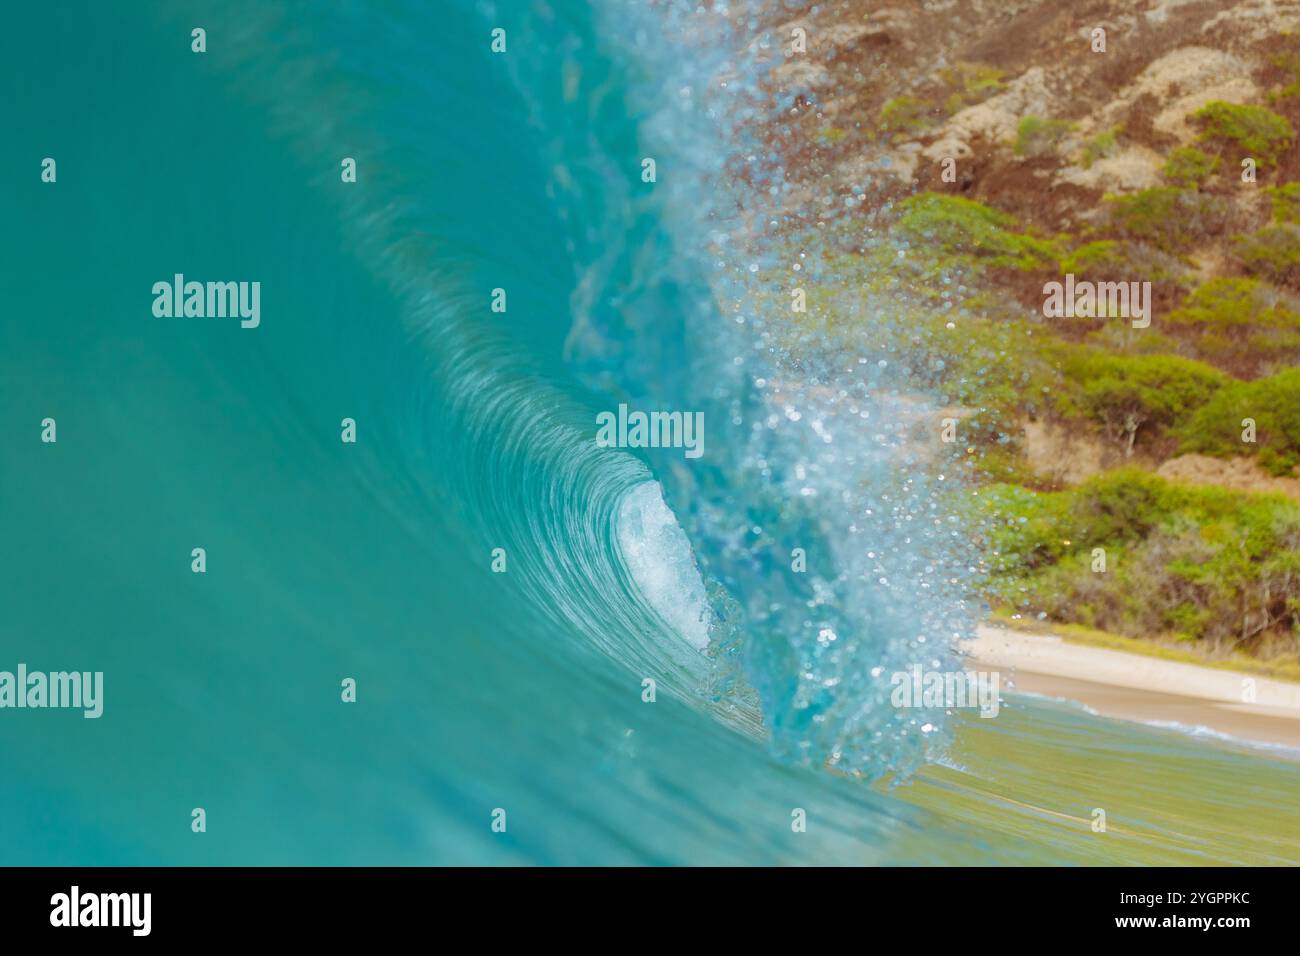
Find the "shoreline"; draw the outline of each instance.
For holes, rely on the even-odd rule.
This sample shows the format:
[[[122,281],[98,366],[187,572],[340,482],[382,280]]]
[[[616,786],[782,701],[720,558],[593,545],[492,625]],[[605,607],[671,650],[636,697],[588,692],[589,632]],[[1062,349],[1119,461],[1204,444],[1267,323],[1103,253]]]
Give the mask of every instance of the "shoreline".
[[[1005,676],[1009,690],[1076,701],[1103,716],[1158,725],[1176,725],[1188,731],[1201,729],[1247,742],[1300,749],[1300,683],[1071,642],[1059,635],[1030,633],[992,624],[980,625],[976,638],[962,645],[971,665],[1008,672]],[[1253,681],[1254,700],[1244,700],[1251,685]]]

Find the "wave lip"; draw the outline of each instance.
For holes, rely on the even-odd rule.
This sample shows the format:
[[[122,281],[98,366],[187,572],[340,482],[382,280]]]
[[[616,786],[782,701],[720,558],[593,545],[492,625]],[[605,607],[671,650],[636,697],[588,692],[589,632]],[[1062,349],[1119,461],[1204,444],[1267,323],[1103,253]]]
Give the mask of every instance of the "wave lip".
[[[709,646],[712,622],[703,582],[686,535],[665,502],[659,482],[647,481],[633,488],[621,504],[618,519],[618,541],[628,571],[649,605],[678,635],[698,650],[703,651]]]

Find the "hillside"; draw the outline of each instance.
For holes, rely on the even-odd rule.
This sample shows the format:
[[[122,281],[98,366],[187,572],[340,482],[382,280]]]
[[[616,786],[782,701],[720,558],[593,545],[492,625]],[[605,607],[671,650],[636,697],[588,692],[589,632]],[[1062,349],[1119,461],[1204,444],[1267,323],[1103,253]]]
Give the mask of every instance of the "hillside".
[[[774,110],[764,136],[785,159],[781,206],[790,258],[802,257],[809,309],[786,325],[787,346],[797,351],[816,334],[871,348],[906,335],[909,377],[962,411],[959,457],[974,489],[971,526],[986,555],[987,597],[1005,611],[1196,647],[1207,654],[1295,658],[1300,647],[1300,95],[1300,2],[991,2],[955,0],[916,8],[855,2],[823,3],[771,25],[779,38],[806,30],[806,53],[787,45],[770,76]],[[1094,315],[1057,317],[1045,306],[1050,283],[1098,291]],[[1149,292],[1145,318],[1136,305]]]

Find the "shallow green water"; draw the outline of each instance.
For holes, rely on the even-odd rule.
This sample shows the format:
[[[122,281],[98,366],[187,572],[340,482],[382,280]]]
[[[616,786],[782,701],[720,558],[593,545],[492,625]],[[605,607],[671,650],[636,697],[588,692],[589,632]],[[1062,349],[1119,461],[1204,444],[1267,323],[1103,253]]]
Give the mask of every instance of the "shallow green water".
[[[1241,744],[1188,738],[1185,734],[1091,716],[1076,705],[1015,697],[996,720],[965,720],[950,765],[927,767],[917,780],[894,793],[984,837],[990,857],[1009,863],[1044,863],[1043,848],[1054,847],[1055,862],[1089,865],[1295,865],[1300,859],[1300,820],[1295,799],[1300,790],[1300,763],[1291,758],[1269,759]]]

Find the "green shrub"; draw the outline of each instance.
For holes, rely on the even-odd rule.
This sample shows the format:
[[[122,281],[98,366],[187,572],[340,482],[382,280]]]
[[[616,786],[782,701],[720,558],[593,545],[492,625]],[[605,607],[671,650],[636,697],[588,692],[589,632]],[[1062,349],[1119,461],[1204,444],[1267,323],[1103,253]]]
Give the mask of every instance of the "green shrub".
[[[960,63],[954,67],[944,70],[941,74],[942,79],[949,87],[957,87],[946,100],[945,109],[948,114],[956,113],[967,106],[984,101],[1002,90],[1005,71],[998,68],[980,64]]]
[[[1287,118],[1263,107],[1228,103],[1223,101],[1212,101],[1193,115],[1203,128],[1200,138],[1204,142],[1217,144],[1221,152],[1233,146],[1241,152],[1242,158],[1251,157],[1262,167],[1275,165],[1283,152],[1289,148],[1294,138],[1294,130]]]
[[[1146,280],[1155,283],[1167,283],[1180,288],[1185,282],[1186,270],[1176,258],[1151,246],[1132,241],[1103,239],[1085,243],[1063,254],[1060,266],[1060,274],[1073,273],[1077,278],[1106,279],[1116,281]]]
[[[1019,122],[1014,146],[1015,154],[1023,156],[1039,156],[1051,151],[1071,128],[1072,124],[1067,121],[1055,119],[1045,119],[1031,115],[1023,117]]]
[[[1176,492],[1167,482],[1149,473],[1136,470],[1119,470],[1098,476],[1078,487],[1073,494],[1067,495],[1069,519],[1076,530],[1072,534],[1072,543],[1089,547],[1102,545],[1131,544],[1148,534],[1151,529],[1167,520],[1182,504]]]
[[[904,236],[938,254],[946,262],[957,265],[975,266],[988,265],[1026,270],[1055,269],[1059,258],[1059,250],[1053,241],[1038,238],[1016,230],[1016,220],[1008,214],[963,197],[927,192],[910,197],[902,202],[898,228]]]
[[[1292,368],[1270,377],[1250,382],[1235,382],[1222,389],[1176,430],[1182,440],[1182,450],[1223,457],[1257,455],[1262,466],[1275,474],[1289,474],[1300,461],[1300,368]],[[1244,419],[1252,419],[1255,424],[1255,443],[1243,441]]]
[[[1106,436],[1122,448],[1126,456],[1132,454],[1140,436],[1153,439],[1206,403],[1227,380],[1223,373],[1204,363],[1176,356],[1157,354],[1115,354],[1092,348],[1074,348],[1061,352],[1060,371],[1073,388],[1061,390],[1056,399],[1057,412],[1068,417],[1085,417],[1101,425]]]
[[[1268,277],[1278,282],[1300,283],[1300,223],[1284,222],[1269,225],[1250,236],[1238,239],[1235,245],[1235,252],[1250,273]]]
[[[977,318],[964,319],[959,330],[946,330],[934,336],[935,356],[945,363],[942,374],[933,376],[928,383],[939,391],[943,402],[977,409],[985,414],[991,428],[1004,427],[1010,430],[1020,415],[1047,411],[1047,397],[1059,381],[1059,375],[1052,366],[1050,350],[1054,343],[1046,336],[1033,334],[1035,329],[1026,322]]]
[[[1274,222],[1300,224],[1300,183],[1293,182],[1276,187],[1267,187],[1264,191],[1270,198],[1272,210],[1272,217]]]
[[[1212,157],[1197,149],[1189,147],[1174,149],[1162,170],[1162,177],[1172,185],[1187,188],[1199,188],[1218,168],[1221,162],[1218,157]]]
[[[1218,198],[1174,186],[1151,188],[1125,196],[1108,196],[1110,225],[1119,235],[1148,242],[1167,252],[1183,251],[1207,235],[1220,231],[1224,222],[1224,205]]]
[[[1113,155],[1117,148],[1117,130],[1113,129],[1102,132],[1089,140],[1084,145],[1081,160],[1084,169],[1088,169],[1099,160]]]
[[[1254,278],[1221,277],[1209,281],[1195,290],[1180,307],[1169,313],[1163,321],[1164,326],[1190,343],[1200,358],[1238,373],[1252,376],[1268,370],[1273,364],[1288,358],[1300,358],[1300,315],[1288,308],[1286,298],[1275,289]]]
[[[1270,63],[1292,77],[1292,81],[1284,85],[1276,96],[1269,94],[1270,101],[1295,97],[1300,97],[1300,47],[1296,43],[1296,34],[1289,34],[1291,48],[1268,57]]]
[[[957,70],[964,92],[971,97],[986,98],[1000,91],[1004,87],[1003,79],[1006,74],[1003,69],[982,64],[963,63],[958,65]]]
[[[904,95],[892,99],[885,103],[880,111],[879,126],[884,131],[894,133],[906,133],[919,132],[929,126],[932,120],[929,106],[923,101],[914,96]]]
[[[1067,532],[1069,501],[1066,495],[1038,493],[1012,484],[995,484],[981,490],[973,499],[971,524],[979,528],[990,569],[995,579],[1004,575],[1014,578],[1058,562],[1071,546]]]
[[[1078,277],[1095,276],[1108,276],[1124,268],[1128,260],[1124,243],[1114,240],[1100,240],[1084,244],[1070,251],[1061,259],[1061,274],[1072,273]]]
[[[1031,387],[1022,389],[1022,396],[1033,401],[1020,405],[1020,411],[1035,415],[1041,413],[1080,424],[1090,423],[1100,426],[1122,448],[1127,448],[1131,437],[1134,447],[1158,440],[1175,424],[1186,419],[1230,379],[1220,371],[1202,362],[1167,353],[1179,344],[1151,330],[1133,332],[1125,323],[1113,326],[1118,334],[1100,346],[1039,334],[1008,341],[1009,348],[1020,352],[1022,367],[1034,369]],[[1143,348],[1148,339],[1158,340],[1154,349]]]
[[[1235,646],[1250,648],[1269,636],[1294,650],[1300,625],[1300,504],[1283,498],[1177,485],[1136,469],[1103,474],[1071,490],[1041,494],[1002,484],[985,489],[973,499],[974,521],[987,557],[989,597],[1019,610],[1135,636],[1177,635],[1225,650]],[[1104,549],[1105,571],[1095,570],[1094,548]]]
[[[1300,316],[1286,308],[1285,299],[1275,290],[1255,278],[1217,277],[1197,288],[1180,307],[1169,314],[1165,319],[1166,323],[1234,334],[1247,327],[1278,327],[1294,325],[1300,321]]]

